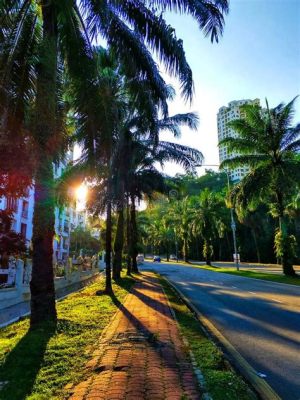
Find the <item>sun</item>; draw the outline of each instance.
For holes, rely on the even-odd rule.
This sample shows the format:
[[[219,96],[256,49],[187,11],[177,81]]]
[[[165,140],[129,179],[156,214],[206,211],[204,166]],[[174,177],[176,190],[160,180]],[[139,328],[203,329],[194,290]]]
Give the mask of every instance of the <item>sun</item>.
[[[86,201],[88,189],[85,184],[81,184],[75,191],[76,198],[79,203],[84,203]]]

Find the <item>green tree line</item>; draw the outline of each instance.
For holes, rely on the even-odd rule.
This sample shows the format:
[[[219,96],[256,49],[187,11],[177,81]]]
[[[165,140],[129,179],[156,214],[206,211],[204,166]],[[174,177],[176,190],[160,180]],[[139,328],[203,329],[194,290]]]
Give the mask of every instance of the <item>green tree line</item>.
[[[208,172],[203,177],[189,176],[178,176],[169,180],[170,195],[148,206],[147,210],[141,213],[141,241],[144,245],[144,251],[149,251],[152,245],[153,251],[166,253],[167,257],[179,245],[180,253],[186,262],[189,258],[204,259],[209,265],[212,260],[232,260],[233,249],[230,233],[230,208],[234,208],[238,222],[237,228],[238,248],[242,260],[269,263],[281,263],[285,275],[295,276],[294,263],[299,261],[300,232],[299,227],[300,143],[300,124],[293,125],[294,99],[286,105],[280,104],[271,110],[267,104],[266,110],[257,105],[244,105],[245,118],[232,121],[228,124],[237,132],[236,137],[225,138],[219,145],[226,145],[231,152],[229,158],[220,165],[225,172],[218,173]],[[230,171],[239,166],[248,166],[248,172],[239,183],[229,182]]]

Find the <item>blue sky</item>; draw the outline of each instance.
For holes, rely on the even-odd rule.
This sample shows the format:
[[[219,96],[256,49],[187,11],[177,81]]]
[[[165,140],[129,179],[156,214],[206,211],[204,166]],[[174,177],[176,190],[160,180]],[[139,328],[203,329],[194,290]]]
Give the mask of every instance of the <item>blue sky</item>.
[[[180,142],[184,144],[198,148],[203,152],[206,164],[214,164],[218,163],[216,115],[220,107],[233,100],[261,98],[262,103],[267,96],[270,106],[275,106],[281,102],[287,102],[300,93],[300,0],[230,0],[230,13],[226,17],[224,34],[218,44],[212,44],[199,30],[195,21],[190,17],[172,13],[167,14],[166,19],[176,30],[178,37],[182,38],[188,61],[193,71],[195,84],[195,97],[191,107],[185,105],[178,95],[170,107],[171,114],[190,110],[199,112],[200,120],[200,126],[197,133],[185,130]],[[296,104],[295,122],[300,122],[300,97]],[[181,169],[168,166],[166,172],[172,174]],[[164,135],[164,139],[174,140],[170,135]],[[176,82],[167,78],[172,83],[176,86]]]

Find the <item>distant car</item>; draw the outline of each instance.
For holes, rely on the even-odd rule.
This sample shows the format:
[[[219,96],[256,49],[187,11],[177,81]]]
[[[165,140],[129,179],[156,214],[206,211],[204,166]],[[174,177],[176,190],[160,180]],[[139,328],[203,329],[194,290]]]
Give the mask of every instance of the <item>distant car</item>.
[[[176,256],[177,255],[171,254],[169,258],[170,260],[174,260],[177,261],[178,260]]]
[[[153,262],[161,262],[161,260],[160,256],[156,256],[156,254],[153,258]]]
[[[142,254],[138,254],[136,258],[137,264],[143,264],[144,260],[144,256]]]

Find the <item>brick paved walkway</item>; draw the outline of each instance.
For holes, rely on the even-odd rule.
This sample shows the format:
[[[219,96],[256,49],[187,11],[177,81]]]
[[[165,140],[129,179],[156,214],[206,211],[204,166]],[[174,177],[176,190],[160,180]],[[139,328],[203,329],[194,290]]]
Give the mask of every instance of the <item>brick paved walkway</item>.
[[[101,337],[92,358],[87,367],[92,369],[93,373],[91,377],[73,388],[69,400],[189,400],[200,399],[200,394],[190,362],[187,357],[177,325],[173,318],[164,293],[156,277],[150,273],[143,273],[124,303]]]

